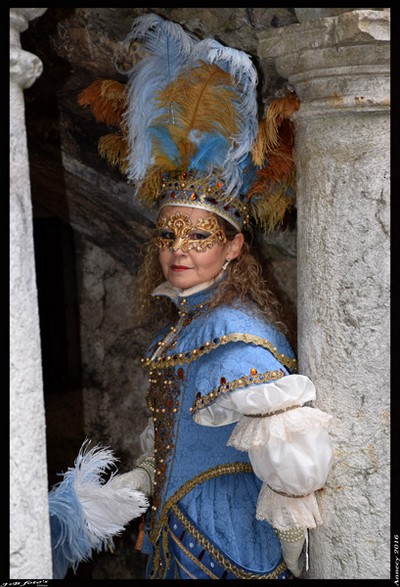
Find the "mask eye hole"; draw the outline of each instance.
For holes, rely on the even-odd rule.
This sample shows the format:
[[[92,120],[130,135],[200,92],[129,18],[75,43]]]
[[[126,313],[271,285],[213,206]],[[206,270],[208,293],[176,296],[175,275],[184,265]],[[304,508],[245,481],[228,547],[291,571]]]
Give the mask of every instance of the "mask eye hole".
[[[211,234],[212,233],[208,233],[199,231],[192,231],[188,233],[187,238],[192,241],[201,240],[199,241],[207,239]]]
[[[158,236],[163,239],[166,240],[174,241],[176,238],[176,236],[174,232],[167,229],[162,229],[158,231]]]

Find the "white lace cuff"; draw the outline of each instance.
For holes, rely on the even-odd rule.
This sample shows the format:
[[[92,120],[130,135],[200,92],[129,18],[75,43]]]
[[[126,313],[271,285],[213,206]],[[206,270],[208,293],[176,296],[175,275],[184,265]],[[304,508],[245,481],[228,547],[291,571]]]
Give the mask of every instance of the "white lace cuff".
[[[294,406],[271,413],[257,415],[245,415],[241,417],[229,439],[228,444],[240,450],[248,451],[267,444],[271,436],[284,441],[291,441],[294,433],[299,434],[304,434],[309,431],[321,427],[327,428],[332,417],[326,413],[317,408]]]
[[[266,520],[276,529],[282,531],[289,530],[294,527],[309,528],[314,528],[323,523],[315,492],[303,497],[290,497],[277,493],[270,488],[268,484],[264,482],[258,497],[256,517],[261,520]]]

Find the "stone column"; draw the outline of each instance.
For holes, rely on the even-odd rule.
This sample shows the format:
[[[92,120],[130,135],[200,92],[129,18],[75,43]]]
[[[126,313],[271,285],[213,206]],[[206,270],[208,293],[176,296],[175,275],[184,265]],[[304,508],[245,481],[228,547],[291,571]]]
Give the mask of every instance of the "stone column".
[[[42,63],[37,57],[21,49],[20,33],[28,28],[28,21],[41,16],[47,8],[10,8],[10,15],[10,323],[10,454],[10,579],[52,579],[52,567],[47,494],[48,489],[47,478],[45,426],[37,295],[35,269],[29,171],[26,134],[23,90],[31,85],[42,72]]]
[[[312,378],[317,388],[317,406],[333,415],[332,432],[335,461],[322,497],[325,524],[310,532],[310,569],[303,578],[340,579],[389,579],[390,575],[389,376],[389,110],[390,10],[351,10],[335,16],[318,18],[295,8],[301,23],[265,32],[260,41],[261,57],[275,58],[276,69],[294,88],[301,102],[300,110],[294,118],[296,129],[298,236],[298,340],[300,372]]]

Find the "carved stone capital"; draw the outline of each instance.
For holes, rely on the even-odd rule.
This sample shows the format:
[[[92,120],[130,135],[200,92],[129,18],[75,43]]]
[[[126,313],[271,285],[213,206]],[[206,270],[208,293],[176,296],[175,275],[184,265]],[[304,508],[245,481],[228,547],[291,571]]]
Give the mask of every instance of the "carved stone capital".
[[[10,8],[10,79],[24,89],[30,87],[41,74],[43,69],[41,60],[36,56],[26,51],[22,50],[20,40],[20,33],[24,31],[29,27],[28,22],[42,15],[48,8]]]
[[[328,109],[335,110],[351,109],[376,110],[388,108],[390,101],[390,10],[355,10],[332,17],[310,20],[273,30],[265,31],[260,39],[260,51],[262,55],[275,59],[276,68],[279,74],[287,79],[294,88],[302,104],[302,114],[311,111],[315,114],[324,112]]]

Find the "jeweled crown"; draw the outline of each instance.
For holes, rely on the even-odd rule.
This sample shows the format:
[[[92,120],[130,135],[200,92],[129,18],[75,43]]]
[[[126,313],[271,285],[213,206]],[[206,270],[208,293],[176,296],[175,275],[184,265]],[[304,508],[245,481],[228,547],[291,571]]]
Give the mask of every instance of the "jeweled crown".
[[[226,220],[231,224],[239,231],[246,225],[249,219],[248,208],[244,199],[240,196],[233,198],[225,192],[224,185],[224,181],[213,174],[207,177],[203,176],[198,176],[194,173],[184,171],[167,173],[162,176],[162,180],[159,199],[159,207],[160,209],[166,206],[186,206],[204,209],[217,214]]]

